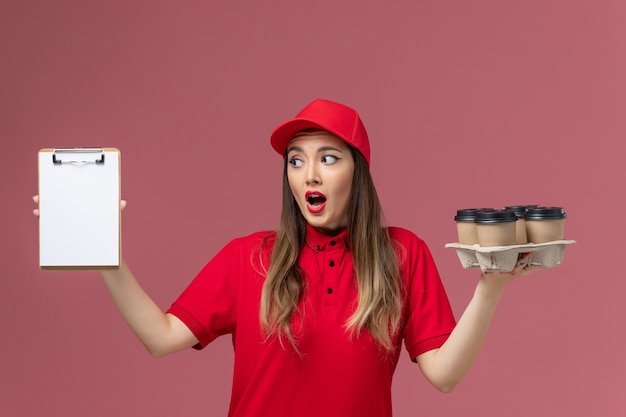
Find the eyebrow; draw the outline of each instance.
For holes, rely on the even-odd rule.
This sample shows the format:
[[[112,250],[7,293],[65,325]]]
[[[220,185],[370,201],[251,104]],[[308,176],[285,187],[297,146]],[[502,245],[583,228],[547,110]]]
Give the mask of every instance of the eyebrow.
[[[330,146],[322,146],[324,147],[320,147],[317,151],[317,153],[321,153],[327,151],[336,151],[343,154],[343,151],[342,151],[338,148]],[[293,151],[300,152],[304,152],[302,148],[298,146],[292,146],[287,149],[287,154],[288,154]]]

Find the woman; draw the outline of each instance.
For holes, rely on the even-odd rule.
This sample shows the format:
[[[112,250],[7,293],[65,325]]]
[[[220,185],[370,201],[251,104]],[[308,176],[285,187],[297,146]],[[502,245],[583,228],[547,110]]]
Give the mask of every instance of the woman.
[[[512,272],[482,274],[473,297],[457,325],[435,265],[426,244],[408,230],[382,226],[380,204],[369,171],[370,153],[368,135],[355,109],[327,100],[314,100],[295,117],[278,126],[271,136],[272,147],[284,158],[283,199],[280,227],[276,232],[260,232],[231,241],[203,269],[164,315],[141,288],[124,262],[120,270],[100,272],[121,314],[150,353],[156,357],[191,347],[201,349],[220,335],[232,334],[236,359],[229,416],[392,416],[391,381],[403,345],[429,381],[442,392],[450,392],[466,374],[478,354],[502,291],[514,277],[531,273],[526,253]]]

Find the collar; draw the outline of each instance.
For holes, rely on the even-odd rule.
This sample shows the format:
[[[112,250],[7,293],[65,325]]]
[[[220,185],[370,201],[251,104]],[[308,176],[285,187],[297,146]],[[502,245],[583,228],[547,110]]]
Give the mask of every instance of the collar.
[[[324,250],[327,245],[337,247],[337,245],[341,245],[346,249],[348,246],[348,232],[346,228],[336,235],[329,235],[324,233],[308,224],[306,225],[306,245],[316,251]]]

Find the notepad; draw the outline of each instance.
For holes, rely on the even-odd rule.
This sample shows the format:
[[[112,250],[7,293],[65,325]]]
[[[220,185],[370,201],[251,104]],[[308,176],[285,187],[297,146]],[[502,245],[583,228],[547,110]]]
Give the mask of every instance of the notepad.
[[[120,208],[121,188],[121,155],[119,150],[114,148],[74,148],[72,149],[43,149],[39,151],[38,159],[39,175],[39,245],[40,265],[41,269],[103,269],[118,268],[121,260],[121,212]]]

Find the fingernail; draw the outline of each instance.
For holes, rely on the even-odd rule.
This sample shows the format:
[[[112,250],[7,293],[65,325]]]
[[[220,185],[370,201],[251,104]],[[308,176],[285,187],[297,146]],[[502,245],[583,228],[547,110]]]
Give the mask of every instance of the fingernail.
[[[520,262],[519,265],[522,266],[526,264],[525,262]]]

